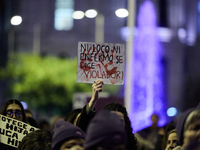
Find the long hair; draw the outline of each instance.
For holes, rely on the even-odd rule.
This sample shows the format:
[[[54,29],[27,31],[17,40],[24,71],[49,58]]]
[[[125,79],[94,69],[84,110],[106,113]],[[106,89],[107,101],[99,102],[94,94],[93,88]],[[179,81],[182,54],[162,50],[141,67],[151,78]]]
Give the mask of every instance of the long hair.
[[[64,120],[73,124],[74,124],[74,122],[78,114],[82,112],[82,109],[77,109],[73,110],[67,114]]]
[[[137,150],[137,143],[138,143],[137,139],[133,133],[133,129],[132,129],[130,120],[128,116],[128,114],[126,108],[121,105],[122,104],[112,102],[112,103],[107,104],[103,109],[111,111],[116,111],[120,112],[124,115],[125,125],[125,129],[127,133],[128,139],[128,144],[127,146],[128,150]]]
[[[0,113],[1,114],[6,116],[6,112],[7,108],[10,104],[16,104],[20,106],[22,113],[23,118],[23,122],[27,123],[27,121],[25,113],[24,108],[20,101],[19,101],[15,99],[11,99],[7,101],[6,101],[1,108]]]

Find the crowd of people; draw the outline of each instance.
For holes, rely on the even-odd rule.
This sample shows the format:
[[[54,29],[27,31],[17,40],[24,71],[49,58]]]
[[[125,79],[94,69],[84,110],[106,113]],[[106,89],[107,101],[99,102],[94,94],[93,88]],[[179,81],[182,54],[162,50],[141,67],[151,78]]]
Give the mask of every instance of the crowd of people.
[[[151,126],[135,133],[131,126],[131,123],[126,108],[121,104],[113,102],[108,104],[100,111],[96,114],[95,106],[99,98],[99,95],[103,88],[103,81],[98,80],[92,84],[93,94],[91,100],[81,109],[74,110],[67,114],[65,118],[57,119],[54,124],[53,128],[49,127],[47,122],[40,122],[40,124],[35,120],[31,111],[24,109],[20,101],[13,99],[6,101],[1,107],[0,114],[5,116],[11,118],[21,121],[39,129],[31,132],[24,136],[18,147],[13,147],[3,143],[0,134],[0,150],[173,150],[200,150],[200,110],[199,106],[187,110],[171,122],[163,127],[158,127],[159,115],[157,114],[152,114],[151,118],[152,122]]]

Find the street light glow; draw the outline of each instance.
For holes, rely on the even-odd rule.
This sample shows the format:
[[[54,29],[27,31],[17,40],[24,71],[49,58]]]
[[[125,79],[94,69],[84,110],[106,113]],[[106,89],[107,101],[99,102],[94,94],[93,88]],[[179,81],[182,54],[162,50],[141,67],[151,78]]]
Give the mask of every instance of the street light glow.
[[[177,109],[174,107],[170,107],[169,109],[168,107],[167,114],[170,118],[171,117],[175,116],[177,113]]]
[[[76,19],[82,19],[84,16],[84,12],[82,11],[75,11],[72,15],[73,18]]]
[[[122,18],[126,17],[130,14],[129,13],[126,9],[122,8],[121,8],[117,10],[116,9],[115,13],[117,17]]]
[[[13,16],[10,21],[12,25],[20,25],[22,21],[22,17],[20,16]]]
[[[97,15],[97,11],[93,9],[90,9],[85,12],[85,16],[89,18],[95,18]]]

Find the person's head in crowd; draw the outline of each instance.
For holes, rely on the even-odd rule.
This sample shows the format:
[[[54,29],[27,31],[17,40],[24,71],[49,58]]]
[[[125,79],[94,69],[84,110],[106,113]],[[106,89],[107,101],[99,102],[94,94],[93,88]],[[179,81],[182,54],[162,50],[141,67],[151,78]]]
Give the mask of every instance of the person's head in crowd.
[[[60,120],[64,120],[64,118],[62,116],[58,115],[54,115],[50,120],[50,129],[53,130],[55,126],[55,123]]]
[[[188,147],[188,149],[196,149],[200,150],[200,109],[196,109],[192,111],[188,116],[184,125],[184,140],[183,145],[184,147]]]
[[[67,114],[64,120],[73,124],[76,125],[76,123],[78,119],[79,115],[80,116],[82,109],[75,109],[73,110]]]
[[[125,107],[118,103],[115,103],[113,102],[108,104],[102,109],[107,110],[108,110],[115,113],[119,115],[121,119],[125,124],[125,129],[127,133],[128,139],[128,149],[132,149],[136,150],[137,149],[137,145],[138,143],[137,139],[133,133],[133,128],[132,130],[130,119],[129,119],[127,111]]]
[[[1,108],[0,113],[1,114],[11,118],[16,119],[20,121],[27,122],[25,112],[23,106],[20,101],[19,101],[15,99],[11,99],[7,101],[6,101]]]
[[[50,131],[51,129],[50,130],[50,125],[48,121],[45,119],[40,119],[38,122],[38,127],[41,129],[45,129]]]
[[[27,117],[32,117],[33,119],[33,114],[30,109],[25,109],[26,118]]]
[[[55,126],[52,132],[52,150],[83,150],[83,148],[85,141],[85,132],[78,127],[69,122],[67,122],[63,120],[60,120],[55,123]]]
[[[154,113],[154,114],[151,115],[152,126],[157,126],[159,120],[159,116],[158,115]]]
[[[22,140],[17,149],[18,150],[51,150],[51,146],[52,136],[50,131],[43,129],[41,130],[37,130],[30,133],[25,136]]]
[[[200,119],[200,109],[196,109],[192,111],[188,116],[185,122],[184,127],[184,131],[189,130],[193,130],[197,131],[200,130],[200,123],[199,125]]]
[[[177,146],[178,146],[178,139],[176,131],[176,129],[171,130],[168,134],[166,143],[166,147],[165,150],[171,150]]]
[[[37,121],[35,119],[31,117],[27,117],[27,122],[28,124],[37,128],[39,127]]]
[[[127,148],[127,135],[125,130],[124,123],[120,120],[120,116],[116,114],[106,110],[101,110],[92,120],[89,125],[87,131],[85,144],[84,146],[85,150],[116,150],[114,149],[126,150]]]
[[[200,109],[198,108],[191,108],[183,113],[177,118],[176,123],[176,127],[179,141],[181,146],[186,148],[189,149],[200,149]]]
[[[159,132],[160,135],[163,135],[162,140],[162,144],[161,145],[162,149],[165,149],[167,145],[167,142],[166,141],[168,140],[168,136],[171,131],[177,128],[175,128],[174,120],[171,121],[162,127],[165,127],[163,128],[164,130],[163,134],[161,131],[161,133]],[[157,144],[159,141],[158,139]],[[177,137],[178,139],[178,136]]]

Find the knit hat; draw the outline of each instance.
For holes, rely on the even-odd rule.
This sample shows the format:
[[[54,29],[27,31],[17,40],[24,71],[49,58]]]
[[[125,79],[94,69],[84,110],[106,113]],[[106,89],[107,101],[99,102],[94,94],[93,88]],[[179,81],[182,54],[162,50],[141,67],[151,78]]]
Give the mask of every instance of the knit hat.
[[[184,132],[185,128],[185,124],[188,117],[192,112],[198,109],[200,109],[200,105],[196,106],[198,107],[191,108],[182,113],[175,121],[175,125],[177,130],[177,133],[180,144],[181,145],[183,144]]]
[[[63,141],[72,140],[70,139],[80,138],[85,139],[85,135],[84,131],[83,131],[78,127],[68,122],[61,120],[59,121],[57,121],[54,128],[52,132],[52,149],[55,148],[56,145]]]
[[[107,145],[112,146],[120,144],[126,144],[127,142],[127,137],[124,124],[123,123],[120,119],[118,115],[109,111],[105,110],[101,110],[96,116],[90,123],[87,130],[86,139],[84,147],[86,150],[95,146],[100,146]]]

